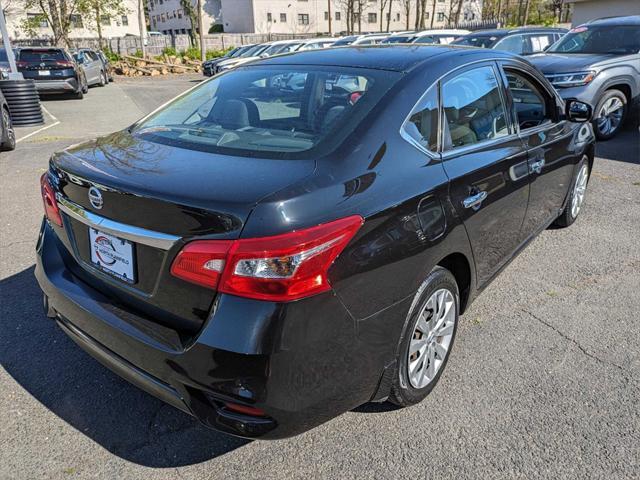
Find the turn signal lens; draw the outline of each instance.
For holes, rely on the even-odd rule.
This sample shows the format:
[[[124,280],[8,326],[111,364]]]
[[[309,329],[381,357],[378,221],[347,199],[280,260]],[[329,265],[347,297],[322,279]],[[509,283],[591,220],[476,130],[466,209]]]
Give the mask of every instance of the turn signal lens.
[[[229,410],[247,415],[260,417],[265,416],[265,412],[261,409],[254,407],[233,403],[229,402],[225,402],[224,406]]]
[[[54,190],[50,182],[48,172],[45,172],[41,177],[40,181],[41,187],[41,192],[45,215],[48,220],[59,226],[62,226],[62,218],[56,200]]]
[[[256,299],[287,302],[310,296],[329,290],[328,270],[365,221],[359,216],[352,216],[313,227],[276,236],[232,241],[198,241],[188,244],[178,256],[172,268],[172,273],[179,277],[229,294]],[[210,262],[218,262],[213,272],[204,276],[205,265],[214,265]],[[184,275],[188,269],[190,274]]]

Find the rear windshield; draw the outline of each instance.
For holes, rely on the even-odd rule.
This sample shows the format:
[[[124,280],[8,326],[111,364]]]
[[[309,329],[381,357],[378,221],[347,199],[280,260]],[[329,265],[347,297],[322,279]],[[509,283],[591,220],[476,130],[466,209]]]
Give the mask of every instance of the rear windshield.
[[[318,153],[331,150],[352,132],[388,90],[400,74],[393,72],[353,68],[297,66],[285,67],[256,66],[238,68],[214,78],[189,91],[135,126],[133,133],[149,140],[185,148],[238,155],[274,158],[308,158],[312,149]]]
[[[59,61],[66,61],[68,60],[62,50],[51,49],[53,50],[20,50],[19,57],[20,60],[26,62],[36,62]]]
[[[496,36],[480,35],[468,35],[455,40],[452,44],[456,45],[473,46],[481,48],[492,48],[501,37]]]
[[[547,50],[549,52],[574,54],[604,54],[621,55],[632,54],[640,52],[640,27],[636,26],[582,26],[572,30]]]

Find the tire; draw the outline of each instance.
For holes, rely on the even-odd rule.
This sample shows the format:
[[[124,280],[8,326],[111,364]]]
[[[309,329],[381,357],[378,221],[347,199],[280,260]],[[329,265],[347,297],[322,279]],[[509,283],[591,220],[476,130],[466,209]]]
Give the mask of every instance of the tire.
[[[396,369],[393,379],[389,401],[397,406],[406,407],[419,403],[432,391],[444,371],[454,343],[459,315],[459,293],[457,283],[451,272],[441,267],[436,267],[422,284],[417,293],[405,324],[396,355]],[[430,329],[442,322],[441,329]],[[447,331],[446,335],[438,336],[434,332],[443,333]],[[439,300],[445,300],[439,307]],[[435,366],[430,372],[429,365]],[[433,358],[429,352],[435,352]]]
[[[10,117],[9,112],[6,108],[2,108],[2,113],[0,121],[2,121],[2,131],[4,134],[4,139],[0,139],[0,140],[4,140],[0,144],[0,151],[7,151],[14,150],[16,146],[16,142],[15,133],[12,126]]]
[[[89,90],[89,86],[85,76],[84,76],[81,90],[83,94],[87,94]]]
[[[100,76],[100,80],[98,85],[101,87],[104,87],[108,82],[108,81],[104,72],[102,71],[101,70]]]
[[[574,223],[582,209],[587,186],[590,174],[588,158],[584,156],[578,165],[577,173],[570,190],[565,208],[561,215],[555,220],[554,225],[563,228],[570,226]]]
[[[593,127],[597,139],[601,141],[606,141],[616,136],[623,126],[626,117],[628,106],[628,102],[623,92],[615,89],[611,89],[606,91],[599,100],[594,111]]]
[[[83,88],[74,94],[74,98],[80,100],[84,98],[84,93],[85,95],[84,88]]]

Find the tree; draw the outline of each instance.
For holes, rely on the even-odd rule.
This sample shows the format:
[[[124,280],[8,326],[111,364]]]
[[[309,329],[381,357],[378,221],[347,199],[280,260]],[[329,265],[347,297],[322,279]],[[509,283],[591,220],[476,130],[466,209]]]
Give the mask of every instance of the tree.
[[[436,14],[436,0],[432,0],[432,10],[431,15],[430,28],[433,28],[435,18]]]
[[[189,34],[190,44],[197,47],[196,26],[198,23],[198,13],[194,7],[192,0],[180,0],[180,4],[185,14],[189,20],[190,24],[190,28],[188,30]]]
[[[95,24],[98,36],[99,46],[103,47],[102,26],[102,22],[103,18],[121,17],[129,12],[124,5],[123,0],[83,0],[79,2],[79,13],[87,20],[86,23],[90,25]]]
[[[390,24],[392,12],[393,0],[388,0],[388,9],[386,21],[386,32],[389,32],[390,30]]]
[[[400,0],[402,4],[402,8],[405,16],[405,30],[409,30],[410,19],[411,5],[412,0]]]

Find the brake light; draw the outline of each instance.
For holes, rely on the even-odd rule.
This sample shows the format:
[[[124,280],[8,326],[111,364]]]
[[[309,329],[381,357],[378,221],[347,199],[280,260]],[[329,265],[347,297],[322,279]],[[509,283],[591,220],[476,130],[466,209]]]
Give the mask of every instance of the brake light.
[[[28,66],[28,63],[24,61],[17,61],[16,63],[16,67],[19,68],[24,68]]]
[[[276,236],[232,241],[198,241],[187,244],[176,258],[171,270],[176,277],[211,288],[217,288],[221,292],[249,298],[276,301],[291,301],[328,291],[331,287],[327,277],[329,268],[363,224],[364,220],[359,216],[351,216],[313,227]]]
[[[57,204],[54,190],[50,182],[48,173],[46,171],[41,177],[40,181],[41,185],[41,193],[44,207],[45,215],[47,219],[59,226],[62,226],[62,218]]]
[[[58,66],[70,68],[74,66],[74,63],[70,61],[56,61],[55,64],[56,65]]]

